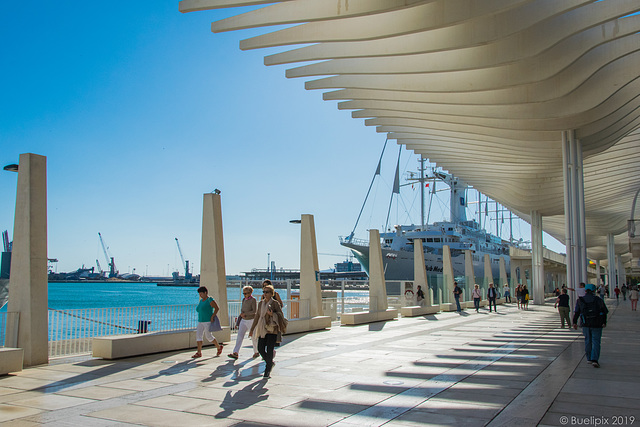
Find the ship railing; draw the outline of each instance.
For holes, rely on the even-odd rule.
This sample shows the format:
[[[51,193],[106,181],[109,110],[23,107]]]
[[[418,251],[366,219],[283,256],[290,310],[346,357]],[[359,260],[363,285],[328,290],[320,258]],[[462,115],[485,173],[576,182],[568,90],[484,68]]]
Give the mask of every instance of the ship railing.
[[[340,243],[348,243],[361,246],[366,246],[370,245],[368,240],[360,239],[352,237],[351,238],[342,236],[339,237]]]

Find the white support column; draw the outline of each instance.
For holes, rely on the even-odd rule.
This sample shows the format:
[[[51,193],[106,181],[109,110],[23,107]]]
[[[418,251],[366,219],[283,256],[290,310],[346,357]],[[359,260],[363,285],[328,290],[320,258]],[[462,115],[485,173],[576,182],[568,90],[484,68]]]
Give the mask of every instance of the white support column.
[[[370,229],[369,248],[370,261],[369,270],[369,286],[370,302],[369,307],[371,312],[379,312],[387,310],[388,306],[386,287],[384,275],[383,259],[382,254],[379,231],[376,229]]]
[[[600,264],[600,260],[596,260],[596,288],[599,288],[600,284],[601,286],[601,281],[600,272],[601,268]],[[610,287],[610,291],[612,291],[614,289]]]
[[[229,327],[229,322],[227,296],[223,233],[221,206],[221,195],[210,193],[203,196],[203,211],[200,284],[208,289],[209,296],[213,297],[219,306],[219,310],[218,317],[222,326]]]
[[[319,268],[316,239],[314,219],[313,215],[307,214],[301,215],[301,241],[300,282],[300,296],[301,300],[309,300],[311,317],[323,316],[323,312],[321,290],[321,284],[319,280]]]
[[[544,284],[545,276],[544,272],[543,245],[542,222],[542,217],[538,211],[531,211],[531,231],[532,253],[532,268],[531,272],[532,286],[532,295],[535,305],[540,305],[544,304]]]
[[[48,290],[47,267],[47,198],[46,157],[34,154],[20,154],[14,225],[14,233],[9,290],[9,298],[7,310],[9,317],[17,319],[20,325],[7,323],[6,343],[24,349],[24,366],[32,366],[48,363]]]
[[[616,272],[617,268],[616,264],[615,247],[614,238],[613,234],[607,234],[607,257],[608,263],[607,274],[607,279],[610,290],[614,289],[616,285]]]
[[[621,255],[617,255],[617,260],[618,286],[621,287],[623,283],[626,283],[626,274],[624,264]],[[615,285],[612,288],[610,285],[610,292],[612,292]]]
[[[432,306],[432,297],[428,285],[425,263],[422,239],[414,239],[414,294],[417,290],[417,286],[420,286],[425,295],[425,299],[424,306]]]
[[[564,184],[565,220],[565,241],[567,257],[567,286],[577,289],[579,282],[587,282],[586,233],[583,170],[583,157],[581,144],[575,137],[575,131],[562,131],[563,172]],[[575,306],[576,293],[571,291],[571,307]]]

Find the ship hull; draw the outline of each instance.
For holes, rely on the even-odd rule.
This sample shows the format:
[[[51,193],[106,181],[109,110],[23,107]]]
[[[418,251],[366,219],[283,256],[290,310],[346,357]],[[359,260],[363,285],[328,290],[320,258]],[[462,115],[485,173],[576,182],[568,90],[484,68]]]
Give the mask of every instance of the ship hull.
[[[414,280],[414,253],[409,251],[397,250],[382,248],[383,266],[386,280],[397,281],[410,281]],[[442,256],[432,253],[425,253],[424,258],[425,266],[428,278],[442,275],[443,267],[443,263]],[[369,247],[367,246],[344,242],[341,244],[350,249],[369,275]],[[465,256],[462,254],[456,256],[452,256],[452,264],[455,280],[465,283]],[[480,256],[478,261],[473,261],[474,273],[476,278],[484,278],[484,256]],[[490,255],[492,268],[492,277],[496,278],[500,277],[499,264],[495,262],[499,257]],[[507,270],[509,266],[509,258],[503,256],[505,259]]]

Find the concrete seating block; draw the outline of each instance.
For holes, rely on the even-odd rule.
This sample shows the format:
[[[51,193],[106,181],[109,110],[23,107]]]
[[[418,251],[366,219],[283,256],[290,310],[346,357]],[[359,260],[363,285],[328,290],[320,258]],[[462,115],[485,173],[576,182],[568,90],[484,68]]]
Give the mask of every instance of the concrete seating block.
[[[401,307],[400,312],[403,317],[414,317],[423,315],[434,314],[440,311],[440,305],[432,305],[430,306],[413,306]]]
[[[371,323],[381,321],[389,320],[393,320],[397,318],[398,313],[398,309],[388,309],[385,311],[371,312],[371,311],[344,313],[341,316],[341,325],[355,325]]]
[[[289,320],[287,328],[286,335],[318,330],[326,329],[330,329],[332,320],[330,316],[316,316],[316,317],[305,319],[299,319]]]
[[[21,348],[8,348],[2,347],[0,350],[0,375],[6,375],[13,372],[17,372],[22,371],[23,367],[24,350]]]
[[[196,346],[195,330],[181,330],[176,331],[123,335],[118,335],[94,338],[92,342],[93,356],[108,359],[115,359],[127,357],[193,348],[197,347]],[[230,331],[229,327],[223,327],[223,331],[218,331],[213,334],[218,342],[226,342],[230,341]],[[205,339],[203,343],[204,346],[213,345]]]
[[[444,312],[446,312],[457,311],[457,307],[455,303],[442,303],[444,304],[440,304],[440,310]],[[461,302],[461,306],[462,308],[462,304]]]

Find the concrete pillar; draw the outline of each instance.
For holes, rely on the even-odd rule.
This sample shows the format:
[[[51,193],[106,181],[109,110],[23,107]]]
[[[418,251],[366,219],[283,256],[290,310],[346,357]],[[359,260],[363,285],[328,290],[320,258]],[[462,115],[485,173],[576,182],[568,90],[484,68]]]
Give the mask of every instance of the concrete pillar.
[[[210,193],[203,196],[203,218],[202,231],[201,264],[200,285],[207,288],[210,296],[214,298],[220,309],[218,316],[222,326],[229,326],[225,264],[222,220],[221,205],[221,195]]]
[[[531,297],[533,298],[535,306],[544,304],[545,277],[544,270],[543,245],[542,224],[542,217],[538,211],[531,211],[531,231],[532,253],[532,282]]]
[[[520,263],[512,259],[510,259],[510,287],[512,290],[516,287],[518,283],[517,276],[517,269],[519,264]]]
[[[369,253],[370,257],[369,264],[369,289],[370,299],[369,308],[371,312],[385,311],[388,307],[386,284],[384,274],[383,260],[381,247],[379,230],[371,228],[369,242]]]
[[[484,286],[480,285],[485,289],[488,289],[488,285],[494,281],[492,273],[490,254],[485,254],[484,257]]]
[[[600,269],[600,260],[596,260],[596,278],[595,282],[596,288],[599,288],[601,284]],[[612,290],[614,289],[610,287],[610,292],[614,291]]]
[[[300,296],[301,300],[308,300],[310,305],[310,317],[323,316],[323,312],[321,290],[321,284],[319,280],[319,267],[317,249],[315,228],[313,215],[307,214],[301,215],[301,241],[300,280]]]
[[[24,366],[32,366],[48,363],[48,291],[47,268],[47,200],[46,157],[34,154],[20,154],[14,225],[14,233],[9,290],[9,298],[7,310],[9,317],[18,318],[19,326],[7,324],[6,339],[7,346],[14,345],[24,350]]]
[[[423,243],[421,239],[414,239],[414,294],[416,291],[419,284],[425,295],[425,299],[424,306],[432,306],[432,297],[430,289],[429,290],[424,258]]]
[[[450,248],[448,245],[443,245],[442,253],[443,257],[443,287],[446,292],[446,297],[444,298],[446,303],[454,303],[453,293],[454,287],[454,275],[452,262]],[[441,305],[444,301],[440,301]]]
[[[506,270],[506,264],[505,257],[500,257],[499,261],[500,279],[500,292],[502,292],[502,288],[504,284],[508,284],[508,280]]]
[[[471,299],[471,292],[476,281],[473,263],[473,255],[471,250],[465,250],[465,274],[467,282],[467,295],[468,299]]]

